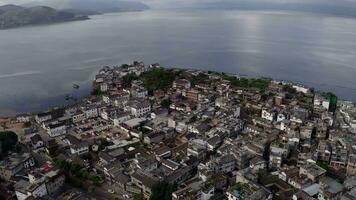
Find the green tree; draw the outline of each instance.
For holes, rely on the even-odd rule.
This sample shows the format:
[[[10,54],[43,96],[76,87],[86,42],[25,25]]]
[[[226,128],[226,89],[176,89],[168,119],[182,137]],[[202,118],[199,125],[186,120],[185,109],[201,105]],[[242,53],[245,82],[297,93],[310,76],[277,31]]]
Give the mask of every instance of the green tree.
[[[209,79],[209,76],[204,73],[199,73],[198,75],[193,77],[191,80],[191,85],[194,86],[198,84],[201,84],[208,83]]]
[[[100,177],[96,176],[90,176],[90,179],[96,187],[97,186],[100,184],[100,179],[101,181]]]
[[[283,91],[287,92],[291,94],[296,94],[297,92],[297,90],[290,85],[284,85],[283,87]]]
[[[142,193],[138,194],[135,194],[133,197],[134,200],[144,200],[144,197]]]
[[[150,200],[171,200],[172,198],[171,196],[174,191],[176,191],[177,188],[176,185],[174,185],[164,182],[162,182],[156,185],[152,188],[152,193],[150,197]]]
[[[161,104],[160,104],[162,108],[167,108],[168,109],[170,107],[171,103],[172,103],[170,99],[165,99],[163,100],[162,100]]]
[[[104,94],[106,94],[100,90],[101,89],[96,88],[92,90],[91,95],[96,96],[100,96]]]
[[[245,78],[239,78],[235,76],[231,76],[221,73],[220,76],[224,79],[230,81],[230,82],[233,86],[245,88],[256,88],[262,91],[263,91],[269,86],[270,82],[271,81],[267,79]]]
[[[77,176],[81,175],[80,174],[81,166],[76,164],[71,164],[70,169],[70,171],[71,173],[76,175]]]
[[[128,68],[130,66],[127,64],[123,64],[122,63],[121,68]]]
[[[80,180],[74,177],[66,177],[66,182],[70,185],[77,188],[82,188],[83,186],[83,182]]]
[[[331,112],[335,112],[335,111],[337,107],[337,105],[338,97],[334,94],[330,92],[326,92],[328,93],[324,93],[321,95],[325,97],[325,98],[329,100],[330,104],[329,111]]]
[[[32,125],[32,123],[30,122],[25,122],[23,126],[25,128],[31,127]]]
[[[158,90],[165,90],[169,89],[172,85],[173,82],[180,73],[181,71],[171,69],[155,68],[151,70],[144,73],[140,76],[140,78],[143,82],[145,87],[151,95],[152,93],[153,95],[153,91]]]
[[[87,179],[89,177],[89,173],[86,169],[82,169],[81,171],[80,169],[80,176],[83,178]]]
[[[137,80],[139,77],[135,74],[133,73],[129,73],[131,74],[128,74],[123,77],[122,78],[122,86],[128,88],[126,87],[131,87],[131,84],[133,80]]]
[[[328,171],[329,169],[329,167],[327,163],[323,161],[317,161],[316,164],[322,168]]]
[[[87,186],[89,182],[87,181],[91,181],[93,186],[99,186],[101,182],[101,178],[100,177],[95,175],[91,175],[89,171],[80,165],[67,162],[68,161],[57,159],[59,160],[55,160],[55,162],[56,166],[60,168],[64,173],[66,175],[66,179],[69,184],[74,187],[81,188],[86,185]],[[93,189],[89,187],[88,190],[89,190]]]
[[[15,132],[9,131],[3,131],[5,132],[0,132],[0,140],[2,153],[6,153],[11,150],[13,150],[16,145],[18,141],[18,137]]]

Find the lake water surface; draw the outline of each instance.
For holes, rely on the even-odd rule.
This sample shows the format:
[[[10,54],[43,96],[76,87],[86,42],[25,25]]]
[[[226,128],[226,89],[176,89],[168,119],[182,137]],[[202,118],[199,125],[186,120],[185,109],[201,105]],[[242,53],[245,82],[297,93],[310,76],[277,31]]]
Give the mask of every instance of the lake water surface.
[[[331,91],[343,98],[356,101],[356,19],[342,17],[291,12],[273,11],[210,10],[204,11],[151,10],[143,12],[121,13],[92,16],[91,20],[43,26],[36,26],[0,31],[0,115],[37,111],[51,106],[64,104],[65,94],[88,95],[93,77],[101,66],[128,63],[138,59],[148,64],[158,62],[163,66],[183,67],[227,72],[253,76],[261,76],[298,82],[323,90]],[[74,82],[82,87],[76,92],[72,87]]]

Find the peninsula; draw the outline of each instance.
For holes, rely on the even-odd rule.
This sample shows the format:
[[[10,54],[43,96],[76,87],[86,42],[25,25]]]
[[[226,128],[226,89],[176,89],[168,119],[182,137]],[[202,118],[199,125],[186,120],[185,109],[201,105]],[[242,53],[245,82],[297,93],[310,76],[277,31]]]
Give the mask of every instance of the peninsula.
[[[0,29],[16,28],[17,27],[32,25],[50,24],[53,23],[64,22],[89,19],[87,15],[75,14],[74,12],[66,11],[59,11],[54,9],[50,7],[42,6],[38,6],[29,8],[25,8],[20,6],[12,5],[6,5],[4,6],[0,6]]]
[[[89,19],[88,15],[94,15],[112,12],[124,12],[141,11],[149,9],[149,7],[141,2],[129,1],[103,0],[61,0],[59,1],[42,1],[29,3],[24,6],[12,5],[12,4],[0,6],[0,29],[6,29],[19,27],[33,25],[53,24],[54,23],[65,22]]]
[[[273,199],[356,199],[356,107],[354,103],[340,100],[332,93],[319,93],[310,88],[296,84],[261,78],[248,78],[217,72],[170,68],[162,68],[159,64],[145,65],[142,61],[113,67],[103,67],[95,76],[91,95],[70,105],[34,114],[17,116],[2,128],[5,132],[0,133],[1,156],[0,167],[0,176],[3,181],[0,185],[0,195],[6,198],[16,195],[18,199],[36,198],[81,199],[144,199],[159,200],[200,199],[204,200],[223,199],[233,200],[254,199],[268,200]],[[11,131],[11,124],[24,127],[15,133]]]

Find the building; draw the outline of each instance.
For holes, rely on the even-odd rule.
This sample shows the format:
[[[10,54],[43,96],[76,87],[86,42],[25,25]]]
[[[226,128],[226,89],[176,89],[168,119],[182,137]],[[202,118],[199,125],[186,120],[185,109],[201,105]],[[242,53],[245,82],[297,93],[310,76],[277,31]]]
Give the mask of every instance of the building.
[[[333,200],[340,199],[343,193],[343,185],[335,180],[329,177],[324,177],[320,179],[320,186],[318,196],[318,200]]]
[[[270,110],[263,109],[261,115],[262,118],[265,119],[269,120],[270,121],[274,121],[275,117],[276,117],[276,113]]]
[[[191,89],[187,91],[186,94],[185,93],[187,99],[195,102],[199,101],[199,95],[200,97],[199,92],[199,91],[195,89]]]
[[[162,162],[162,166],[164,166],[173,171],[178,170],[180,166],[180,164],[172,160],[168,159],[162,159],[161,162]]]
[[[196,186],[191,184],[172,193],[172,200],[185,200],[196,199],[200,199],[200,188],[198,188],[193,186]],[[200,186],[201,185],[197,186],[200,187]]]
[[[115,126],[119,126],[122,123],[131,119],[131,112],[128,111],[124,112],[126,111],[122,111],[115,114],[116,115],[111,116],[111,118],[113,121]]]
[[[314,127],[312,123],[310,123],[305,126],[301,126],[300,129],[300,138],[303,139],[311,139],[311,138],[313,131]]]
[[[108,84],[106,83],[100,83],[100,90],[101,92],[105,92],[108,91]]]
[[[24,169],[28,169],[35,166],[35,161],[34,159],[30,153],[21,153],[23,154],[17,153],[12,153],[1,161],[0,162],[0,177],[5,180],[9,180],[15,175]]]
[[[190,89],[191,85],[190,81],[189,81],[186,79],[177,79],[179,80],[175,80],[173,83],[173,88],[188,89]]]
[[[159,183],[159,181],[158,179],[148,175],[141,171],[135,171],[131,176],[131,180],[132,184],[139,188],[141,192],[144,196],[145,198],[149,198],[150,197],[152,193],[152,189],[155,185]]]
[[[297,92],[301,92],[305,94],[308,94],[310,90],[308,90],[310,89],[306,87],[301,85],[295,85],[295,84],[291,86],[295,89],[296,89]]]
[[[329,110],[330,105],[330,101],[329,100],[325,98],[320,95],[315,95],[314,98],[314,106],[316,107],[320,107],[326,110]]]
[[[327,134],[328,132],[328,128],[327,124],[322,121],[318,121],[316,124],[316,137],[320,139],[326,139]]]
[[[230,154],[226,155],[224,155],[220,157],[214,158],[216,159],[211,159],[209,163],[208,164],[211,169],[216,173],[227,173],[231,172],[235,169],[236,165],[236,162],[234,156]]]
[[[77,123],[82,121],[86,119],[86,113],[80,110],[78,110],[73,114],[72,119],[73,123]]]
[[[346,173],[348,176],[352,176],[355,177],[356,175],[356,154],[352,154],[350,155],[349,155],[347,164]]]
[[[195,144],[191,144],[193,145],[189,145],[187,149],[187,156],[193,156],[199,159],[199,160],[203,160],[205,158],[207,149],[205,148],[207,147]]]
[[[109,106],[111,107],[107,107],[101,110],[100,114],[101,118],[103,118],[105,120],[110,120],[115,119],[120,111],[117,107]]]
[[[226,196],[228,200],[272,200],[272,196],[273,196],[271,192],[265,188],[256,184],[252,182],[244,183],[238,182],[238,183],[229,188],[227,192],[226,191]]]
[[[314,182],[318,181],[321,178],[326,174],[326,170],[313,163],[307,163],[307,164],[300,166],[299,175],[305,175],[306,177]]]
[[[120,168],[120,163],[116,162],[114,162],[104,166],[104,173],[106,177],[106,179],[115,189],[117,188],[126,191],[128,183],[130,183],[131,178],[123,173],[122,170],[121,166]]]
[[[334,168],[345,168],[347,164],[348,158],[348,153],[347,149],[345,149],[340,146],[334,145],[333,147],[329,165]]]
[[[66,138],[69,145],[71,154],[80,155],[89,153],[89,143],[86,141],[82,141],[78,139],[71,135],[68,135],[67,138]]]
[[[142,86],[140,86],[133,84],[131,88],[131,96],[135,98],[143,98],[147,97],[148,93],[148,91]]]
[[[326,162],[328,165],[330,160],[332,152],[332,146],[329,142],[322,140],[320,141],[319,142],[318,147],[316,151],[316,159],[320,161]]]
[[[144,101],[142,102],[138,102],[132,103],[132,104],[128,106],[128,108],[133,116],[138,117],[142,117],[150,113],[151,111],[151,105],[148,101]]]
[[[153,132],[148,134],[144,137],[144,141],[143,142],[147,144],[157,144],[161,142],[162,142],[165,137],[165,133],[163,132]]]
[[[26,200],[30,198],[31,197],[35,199],[38,199],[47,195],[48,194],[47,191],[46,186],[44,182],[34,183],[29,182],[31,181],[26,181],[21,179],[20,181],[16,182],[14,186],[15,190],[15,193],[18,200]]]
[[[46,180],[46,185],[47,193],[50,195],[54,195],[64,186],[65,182],[65,176],[62,174],[52,173],[54,174],[48,175],[48,176]]]
[[[31,116],[27,114],[22,114],[24,115],[19,115],[16,117],[16,121],[20,123],[23,123],[30,122],[31,118]]]
[[[288,149],[283,143],[277,142],[273,142],[270,146],[269,162],[269,166],[278,168],[281,166],[283,159],[285,159],[287,157],[288,153]]]
[[[65,176],[59,173],[59,170],[52,166],[52,164],[47,163],[42,166],[32,171],[28,175],[28,179],[22,179],[16,182],[14,186],[16,195],[18,200],[24,200],[30,198],[40,199],[42,197],[49,195],[49,196],[53,195],[53,196],[57,195],[58,191],[62,188],[65,182]]]
[[[99,114],[98,110],[96,106],[86,106],[88,107],[83,107],[82,110],[84,112],[86,120],[87,119],[94,118],[99,116]]]
[[[200,200],[210,200],[215,194],[215,189],[213,185],[208,185],[210,186],[205,186],[201,189],[200,196]]]
[[[263,159],[264,158],[260,156],[256,156],[250,160],[249,165],[250,169],[254,172],[257,172],[266,168],[267,166],[267,161]]]
[[[50,112],[43,112],[45,113],[40,113],[36,115],[35,114],[35,119],[38,124],[42,124],[41,123],[52,119],[52,116]]]
[[[213,136],[213,137],[208,139],[207,142],[207,148],[209,151],[213,151],[216,150],[216,149],[221,143],[222,142],[220,137],[218,136]]]
[[[290,178],[295,177],[299,175],[299,169],[297,168],[293,168],[289,169],[286,169],[279,171],[278,176],[280,179],[286,182],[288,182]]]
[[[60,136],[66,134],[67,132],[67,128],[65,124],[66,123],[61,122],[57,122],[59,123],[49,124],[44,128],[46,129],[48,134],[50,135],[48,136],[55,137]]]
[[[40,135],[38,134],[35,135],[30,138],[32,147],[34,148],[32,149],[36,149],[44,147],[44,142]]]
[[[236,167],[239,169],[244,169],[249,166],[250,162],[249,164],[250,159],[252,159],[253,155],[249,153],[249,151],[245,148],[233,148],[231,152],[234,156],[236,160]]]

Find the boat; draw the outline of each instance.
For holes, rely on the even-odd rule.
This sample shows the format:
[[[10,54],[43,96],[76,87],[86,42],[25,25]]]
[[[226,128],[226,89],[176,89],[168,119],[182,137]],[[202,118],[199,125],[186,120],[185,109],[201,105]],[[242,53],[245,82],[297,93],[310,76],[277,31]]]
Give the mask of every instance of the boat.
[[[75,89],[79,89],[80,86],[76,84],[73,84],[73,88]]]

